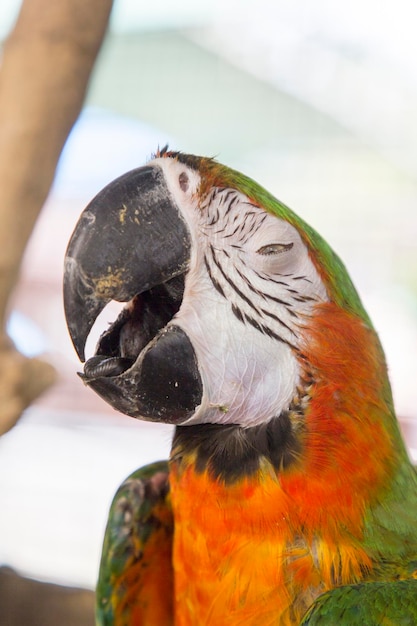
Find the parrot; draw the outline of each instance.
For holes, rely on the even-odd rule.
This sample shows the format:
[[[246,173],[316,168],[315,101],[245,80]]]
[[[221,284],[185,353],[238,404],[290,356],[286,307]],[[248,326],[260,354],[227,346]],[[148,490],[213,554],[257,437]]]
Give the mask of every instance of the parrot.
[[[82,381],[118,411],[133,418],[174,425],[170,457],[135,470],[118,489],[110,506],[97,583],[97,624],[104,626],[214,626],[417,625],[417,473],[408,455],[395,412],[386,361],[380,340],[342,261],[323,238],[300,217],[251,178],[212,159],[165,148],[158,149],[146,164],[122,175],[101,190],[82,213],[66,249],[64,273],[64,306],[68,330],[83,368]],[[94,355],[86,359],[85,345],[98,316],[112,300],[124,307],[99,338]]]

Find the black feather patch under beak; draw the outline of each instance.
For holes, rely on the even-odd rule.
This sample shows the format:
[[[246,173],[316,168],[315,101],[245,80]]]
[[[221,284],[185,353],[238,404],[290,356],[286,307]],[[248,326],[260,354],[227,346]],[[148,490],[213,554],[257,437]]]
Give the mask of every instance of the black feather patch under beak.
[[[183,330],[170,321],[181,306],[184,288],[184,277],[189,264],[191,239],[187,226],[167,187],[162,170],[156,166],[146,166],[132,171],[117,179],[101,191],[83,212],[72,236],[66,253],[64,284],[64,306],[69,331],[79,358],[84,361],[86,340],[98,315],[111,300],[128,303],[117,319],[101,337],[94,356],[86,362],[82,379],[116,409],[134,417],[180,424],[190,417],[201,402],[202,388],[195,352],[189,339]]]

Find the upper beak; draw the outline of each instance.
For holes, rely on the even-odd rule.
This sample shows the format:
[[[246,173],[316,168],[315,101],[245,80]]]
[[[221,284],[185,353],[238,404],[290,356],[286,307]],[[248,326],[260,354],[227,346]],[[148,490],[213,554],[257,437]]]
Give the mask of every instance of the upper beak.
[[[84,210],[69,243],[65,260],[64,289],[64,308],[70,335],[80,360],[84,361],[86,340],[95,321],[108,302],[112,300],[129,303],[117,320],[100,339],[95,356],[87,362],[82,376],[85,382],[117,409],[132,416],[175,423],[183,422],[193,414],[201,399],[202,386],[194,350],[185,332],[174,323],[168,324],[182,303],[184,277],[190,260],[191,240],[188,228],[168,189],[162,170],[156,165],[136,169],[117,179],[102,190]]]

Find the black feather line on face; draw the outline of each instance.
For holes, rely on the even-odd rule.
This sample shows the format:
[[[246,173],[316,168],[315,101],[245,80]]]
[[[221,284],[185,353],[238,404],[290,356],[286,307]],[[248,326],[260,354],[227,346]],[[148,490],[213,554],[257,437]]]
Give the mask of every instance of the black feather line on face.
[[[239,288],[229,276],[225,272],[221,264],[217,258],[215,251],[212,245],[210,245],[211,258],[225,280],[232,288],[240,298],[244,301],[257,313],[259,313],[256,307],[251,301]]]
[[[268,325],[261,322],[262,316],[266,316],[281,324],[285,329],[295,336],[295,332],[276,315],[263,309],[259,310],[226,273],[217,257],[214,247],[210,244],[210,258],[218,269],[221,275],[242,301],[249,305],[256,315],[254,316],[249,315],[241,310],[239,306],[233,303],[231,305],[232,311],[236,318],[241,322],[249,324],[261,333],[279,341],[287,345],[296,352],[299,350],[293,344],[271,329]],[[291,309],[291,304],[277,298],[259,292],[251,286],[250,281],[236,268],[238,274],[244,282],[252,291],[258,295],[274,301],[286,307],[288,313],[295,317],[297,316]],[[209,260],[206,255],[204,259],[206,270],[211,281],[216,290],[226,299],[226,295],[222,286],[219,281],[215,278],[211,269]]]
[[[220,284],[214,277],[212,274],[211,269],[206,256],[205,255],[204,260],[206,269],[209,277],[212,283],[215,288],[222,296],[222,297],[226,298],[224,291]]]
[[[259,323],[259,322],[250,316],[245,313],[242,313],[243,317],[243,321],[245,321],[262,333],[280,342],[285,344],[291,348],[295,353],[298,353],[298,348],[272,330],[267,325]]]

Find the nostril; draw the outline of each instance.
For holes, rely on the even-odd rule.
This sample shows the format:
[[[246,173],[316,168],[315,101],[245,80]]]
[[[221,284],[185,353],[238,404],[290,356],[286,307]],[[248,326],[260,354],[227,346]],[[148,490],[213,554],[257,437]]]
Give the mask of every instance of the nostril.
[[[189,178],[186,172],[182,172],[179,176],[179,183],[180,187],[184,192],[188,191],[189,185]]]

